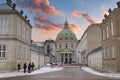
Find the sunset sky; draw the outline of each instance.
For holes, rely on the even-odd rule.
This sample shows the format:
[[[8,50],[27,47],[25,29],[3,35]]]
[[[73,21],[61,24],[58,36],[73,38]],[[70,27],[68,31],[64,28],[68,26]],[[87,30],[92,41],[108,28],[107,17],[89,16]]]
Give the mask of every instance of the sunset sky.
[[[101,22],[104,17],[103,17],[106,12],[107,14],[108,9],[111,8],[112,10],[117,7],[116,4],[117,1],[120,1],[118,0],[11,0],[17,4],[17,11],[24,10],[24,15],[26,14],[30,20],[30,24],[31,23],[33,27],[32,32],[32,40],[37,42],[39,41],[41,42],[46,40],[47,39],[51,38],[54,40],[55,40],[57,35],[62,29],[64,25],[63,25],[65,21],[67,15],[68,18],[69,26],[72,31],[76,34],[77,39],[81,39],[80,38],[85,30],[88,26],[89,25],[93,23],[97,23]],[[0,0],[0,3],[5,3],[6,0]]]

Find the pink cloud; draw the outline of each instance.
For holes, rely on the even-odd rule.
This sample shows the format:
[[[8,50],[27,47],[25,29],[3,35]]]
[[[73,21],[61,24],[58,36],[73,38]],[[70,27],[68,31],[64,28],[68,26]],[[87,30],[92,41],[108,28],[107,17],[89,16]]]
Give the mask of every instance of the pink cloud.
[[[71,14],[74,14],[72,15],[78,18],[82,18],[81,17],[89,24],[92,24],[97,22],[98,21],[94,18],[93,17],[92,15],[84,12],[79,11],[75,11]]]
[[[50,4],[49,0],[16,0],[16,3],[22,7],[25,8],[27,8],[36,12],[37,13],[51,14],[56,15],[60,15],[60,12],[56,10],[54,6],[50,6]]]

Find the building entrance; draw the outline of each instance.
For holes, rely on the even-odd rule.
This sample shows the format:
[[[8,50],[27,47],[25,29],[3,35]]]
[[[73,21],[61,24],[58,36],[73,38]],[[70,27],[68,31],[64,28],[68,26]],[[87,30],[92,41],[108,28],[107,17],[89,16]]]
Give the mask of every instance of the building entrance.
[[[61,63],[67,64],[71,64],[72,62],[72,54],[70,53],[61,53]]]

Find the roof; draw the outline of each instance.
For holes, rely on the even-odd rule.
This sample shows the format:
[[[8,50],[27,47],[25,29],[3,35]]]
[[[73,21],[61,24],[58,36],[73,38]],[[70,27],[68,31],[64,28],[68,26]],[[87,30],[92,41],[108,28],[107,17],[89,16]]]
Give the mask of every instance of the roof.
[[[31,29],[32,27],[32,26],[29,22],[29,20],[25,19],[26,18],[22,15],[21,14],[21,13],[12,7],[7,4],[8,3],[2,3],[4,4],[0,4],[0,13],[7,13],[8,14],[15,13],[21,17],[29,26]],[[14,5],[12,4],[11,4],[12,6]]]
[[[1,11],[6,10],[13,10],[8,4],[4,3],[5,4],[0,4],[0,9]]]
[[[45,43],[48,43],[46,42],[50,43],[54,43],[54,40],[46,40]]]
[[[89,55],[102,50],[102,46],[99,47],[94,49],[90,52],[87,54]]]
[[[35,51],[41,54],[45,55],[45,49],[41,48],[35,44],[32,44],[31,46],[31,50]]]
[[[76,36],[75,35],[68,27],[68,23],[66,22],[65,21],[64,28],[61,32],[58,33],[56,40],[76,40]]]

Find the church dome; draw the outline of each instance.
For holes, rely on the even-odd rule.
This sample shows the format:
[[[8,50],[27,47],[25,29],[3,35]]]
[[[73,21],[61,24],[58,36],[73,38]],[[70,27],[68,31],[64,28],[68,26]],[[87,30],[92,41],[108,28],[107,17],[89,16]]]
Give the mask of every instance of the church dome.
[[[74,33],[69,29],[68,25],[69,25],[67,21],[65,21],[64,25],[64,29],[60,32],[58,34],[56,40],[76,40],[76,37]]]

